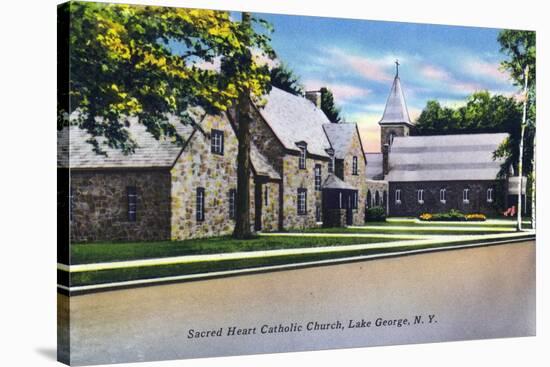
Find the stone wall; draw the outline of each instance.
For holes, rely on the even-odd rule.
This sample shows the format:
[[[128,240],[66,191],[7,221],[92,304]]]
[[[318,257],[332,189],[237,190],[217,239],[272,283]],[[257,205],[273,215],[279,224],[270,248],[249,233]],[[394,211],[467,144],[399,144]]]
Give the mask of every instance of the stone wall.
[[[366,174],[366,166],[364,157],[364,153],[361,146],[359,135],[356,132],[353,137],[348,153],[345,157],[343,164],[343,170],[344,176],[343,180],[358,189],[358,209],[353,210],[353,225],[360,225],[364,224],[365,212],[365,205],[361,204],[365,202],[367,189],[365,180]],[[352,168],[354,155],[357,157],[358,163],[357,175],[353,175]]]
[[[299,169],[298,161],[299,161],[298,153],[294,154],[287,154],[283,157],[282,206],[282,227],[285,229],[299,229],[316,227],[316,208],[322,209],[322,191],[315,190],[315,178],[314,168],[316,164],[321,164],[321,183],[326,179],[328,170],[328,158],[325,160],[315,158],[308,156],[306,160],[306,169]],[[298,215],[298,209],[297,196],[299,187],[307,189],[307,211],[306,215]]]
[[[389,140],[389,136],[393,133],[395,137],[400,136],[409,136],[410,131],[409,127],[403,124],[389,125],[385,124],[381,126],[381,131],[380,129],[381,137],[381,151],[383,151],[383,144],[390,144]]]
[[[71,223],[71,240],[75,242],[102,241],[130,241],[161,240],[170,238],[170,175],[168,170],[121,170],[81,171],[71,170],[71,189],[73,197],[73,219]],[[136,221],[128,221],[128,204],[127,189],[128,185],[136,187],[137,196]]]
[[[425,212],[432,213],[438,213],[447,212],[452,209],[458,210],[464,213],[482,213],[491,216],[497,215],[499,210],[498,203],[502,201],[501,198],[497,198],[497,193],[503,191],[498,189],[499,185],[497,181],[443,181],[441,182],[390,182],[389,186],[390,188],[389,203],[391,216],[417,216]],[[492,203],[486,201],[488,187],[494,189],[494,198]],[[424,204],[419,203],[417,197],[417,189],[424,189]],[[469,188],[469,203],[463,203],[463,189]],[[401,204],[397,204],[395,200],[395,189],[401,189]],[[440,202],[440,189],[446,188],[446,203]]]
[[[254,228],[256,217],[255,219],[256,199],[256,186],[260,191],[261,205],[261,226],[260,230],[263,232],[279,231],[279,208],[280,204],[279,200],[280,196],[280,182],[272,180],[257,179],[255,180],[251,180],[251,193],[250,216],[251,224]],[[265,199],[267,193],[267,206]]]
[[[172,193],[171,239],[176,240],[225,235],[231,234],[234,228],[234,220],[230,219],[229,212],[229,190],[237,188],[237,155],[238,141],[232,128],[226,116],[207,116],[200,125],[207,134],[213,129],[222,130],[224,134],[224,154],[220,155],[211,153],[210,140],[198,131],[187,145],[171,171]],[[199,186],[205,189],[205,210],[204,221],[196,221],[196,191]]]
[[[387,213],[388,209],[389,187],[388,182],[380,180],[366,180],[367,194],[366,192],[365,201],[363,207],[372,207],[376,206],[375,202],[376,192],[378,192],[380,198],[380,202],[378,206],[381,206],[385,208]],[[369,202],[367,201],[370,196],[371,201]],[[386,200],[383,199],[386,195]]]

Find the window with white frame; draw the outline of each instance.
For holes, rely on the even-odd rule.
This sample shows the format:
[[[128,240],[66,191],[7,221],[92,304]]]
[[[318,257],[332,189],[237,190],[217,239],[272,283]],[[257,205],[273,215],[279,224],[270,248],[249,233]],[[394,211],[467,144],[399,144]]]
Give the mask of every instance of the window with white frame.
[[[417,199],[419,204],[423,204],[424,202],[424,189],[418,189],[417,192]]]
[[[305,145],[300,145],[299,147],[300,151],[299,160],[299,169],[306,169],[306,159],[307,149]]]
[[[442,189],[440,189],[440,202],[442,203],[446,203],[446,189],[444,188]]]
[[[334,173],[334,159],[334,154],[330,154],[330,159],[328,163],[328,172],[330,173]]]
[[[137,190],[135,186],[131,186],[127,187],[127,206],[128,212],[127,210],[128,221],[133,222],[137,221]]]
[[[230,189],[229,194],[229,215],[230,219],[235,219],[236,215],[236,189]]]
[[[196,189],[196,220],[200,222],[200,221],[204,221],[205,217],[204,209],[205,199],[205,192],[204,188],[200,187]]]
[[[488,188],[487,191],[487,202],[491,203],[492,201],[493,203],[493,188]]]
[[[211,132],[211,152],[215,154],[222,155],[224,154],[224,132],[220,130],[212,129]]]
[[[469,203],[469,189],[467,188],[466,187],[463,191],[463,203]]]
[[[298,215],[306,215],[307,211],[307,189],[298,189]]]
[[[316,206],[316,220],[317,222],[321,222],[321,210],[320,206]]]
[[[395,203],[397,204],[401,204],[401,191],[400,189],[396,189],[395,192]]]
[[[358,175],[358,160],[357,156],[353,156],[352,163],[352,175]]]
[[[317,191],[321,191],[321,183],[322,179],[321,174],[321,166],[320,164],[316,164],[315,167],[315,190]]]

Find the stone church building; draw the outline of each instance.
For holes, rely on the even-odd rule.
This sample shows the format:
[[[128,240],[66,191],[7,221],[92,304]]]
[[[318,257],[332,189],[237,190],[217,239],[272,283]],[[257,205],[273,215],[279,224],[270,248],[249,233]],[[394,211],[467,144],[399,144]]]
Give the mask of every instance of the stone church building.
[[[236,208],[237,150],[236,120],[232,112],[209,115],[198,109],[192,112],[195,124],[183,125],[175,117],[167,117],[184,139],[184,146],[178,146],[165,139],[157,140],[135,119],[131,119],[128,129],[138,146],[133,154],[124,155],[120,150],[104,147],[106,155],[97,154],[87,140],[91,137],[83,130],[75,126],[58,131],[58,170],[66,172],[69,177],[70,237],[74,242],[105,241],[177,240],[232,234]],[[301,229],[324,225],[364,224],[365,179],[365,156],[356,123],[332,124],[319,107],[320,96],[317,91],[304,98],[274,88],[266,97],[268,103],[261,109],[252,104],[254,118],[251,125],[250,220],[253,231],[267,231]]]
[[[409,117],[405,98],[398,73],[396,73],[387,101],[383,115],[379,122],[381,138],[381,153],[367,153],[367,179],[387,187],[387,200],[384,204],[389,216],[417,216],[423,213],[449,212],[452,208],[466,213],[480,213],[495,216],[507,205],[508,180],[498,175],[504,159],[493,159],[493,154],[509,135],[503,133],[422,136],[415,136],[415,128]]]

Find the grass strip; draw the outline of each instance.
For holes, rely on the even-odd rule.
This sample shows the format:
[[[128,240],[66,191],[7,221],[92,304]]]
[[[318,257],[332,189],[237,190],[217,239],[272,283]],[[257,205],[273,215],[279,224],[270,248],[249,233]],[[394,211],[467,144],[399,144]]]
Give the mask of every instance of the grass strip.
[[[71,264],[75,265],[95,263],[134,260],[191,255],[201,255],[238,252],[298,248],[321,247],[343,245],[363,244],[387,242],[399,240],[394,238],[335,237],[306,237],[294,236],[277,237],[261,237],[245,240],[236,240],[230,237],[219,237],[179,241],[100,243],[83,243],[71,244]]]
[[[407,235],[411,234],[428,235],[479,235],[503,233],[508,233],[508,231],[497,231],[493,230],[489,231],[482,231],[478,230],[474,231],[462,230],[458,228],[455,230],[430,230],[422,229],[416,230],[412,227],[406,230],[403,229],[395,230],[388,226],[388,229],[363,227],[365,228],[316,228],[300,231],[300,233],[334,233],[357,234],[369,233],[378,234],[393,234],[400,235],[398,234]],[[295,233],[299,233],[297,230]]]

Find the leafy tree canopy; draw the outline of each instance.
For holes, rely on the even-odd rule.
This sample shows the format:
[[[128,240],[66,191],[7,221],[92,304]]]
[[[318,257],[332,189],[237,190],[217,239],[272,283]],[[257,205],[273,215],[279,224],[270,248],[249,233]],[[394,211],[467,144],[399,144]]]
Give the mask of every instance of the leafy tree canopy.
[[[137,116],[155,138],[166,136],[181,144],[181,138],[166,118],[167,112],[181,117],[183,122],[191,122],[187,112],[189,107],[200,106],[211,112],[223,111],[229,108],[243,90],[249,91],[252,97],[260,97],[268,91],[270,78],[267,65],[260,65],[251,54],[254,49],[271,58],[275,55],[269,44],[270,25],[261,19],[252,19],[256,27],[232,20],[227,12],[219,11],[133,5],[74,2],[64,5],[64,14],[58,18],[61,38],[60,52],[69,52],[60,56],[60,70],[71,67],[68,78],[69,90],[61,93],[59,109],[58,129],[70,123],[79,125],[93,136],[90,142],[101,152],[97,137],[104,137],[107,145],[130,152],[136,147],[126,128],[129,116]],[[219,63],[219,68],[205,67],[201,65]],[[79,111],[75,119],[73,111]]]
[[[295,75],[293,71],[285,64],[281,64],[271,69],[270,75],[271,81],[272,86],[276,87],[295,95],[301,96],[304,92],[299,77]]]
[[[337,107],[335,103],[333,94],[331,90],[325,87],[320,88],[321,96],[321,109],[332,123],[338,123],[342,121],[342,117],[340,116],[341,108]]]

